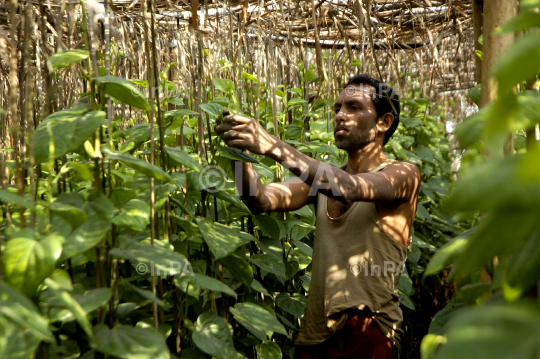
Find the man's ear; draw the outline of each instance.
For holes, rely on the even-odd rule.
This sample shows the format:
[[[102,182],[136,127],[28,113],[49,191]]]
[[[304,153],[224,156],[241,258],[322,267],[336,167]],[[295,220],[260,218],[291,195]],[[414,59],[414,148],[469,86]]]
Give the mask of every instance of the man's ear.
[[[383,132],[383,133],[389,130],[394,120],[394,117],[392,113],[387,113],[378,118],[377,124],[377,128],[378,132]]]

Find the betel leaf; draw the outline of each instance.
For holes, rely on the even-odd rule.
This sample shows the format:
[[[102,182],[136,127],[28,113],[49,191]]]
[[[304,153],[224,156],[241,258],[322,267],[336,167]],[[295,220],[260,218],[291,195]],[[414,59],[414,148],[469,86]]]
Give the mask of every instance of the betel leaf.
[[[219,191],[212,194],[215,196],[215,197],[236,205],[238,208],[248,213],[252,213],[251,212],[245,204],[241,201],[239,197],[235,196],[223,191]]]
[[[400,304],[414,311],[415,311],[415,307],[413,302],[409,296],[401,291],[400,289],[396,290],[398,291],[399,300]]]
[[[458,315],[448,323],[447,342],[436,354],[435,359],[447,359],[459,357],[464,358],[486,359],[499,358],[533,358],[537,356],[540,330],[540,310],[537,303],[519,302],[520,303],[479,306]]]
[[[244,79],[250,80],[256,82],[260,81],[256,78],[256,77],[251,74],[244,72],[242,72],[241,77]]]
[[[36,164],[41,163],[48,160],[49,156],[50,140],[47,127],[49,122],[51,123],[51,129],[53,133],[54,147],[54,159],[62,156],[69,152],[73,152],[83,145],[96,131],[104,122],[105,116],[105,112],[101,111],[93,111],[77,117],[57,117],[41,123],[36,129],[33,142],[34,148],[34,155]]]
[[[523,34],[524,35],[516,40],[512,46],[506,51],[502,55],[495,67],[494,74],[498,81],[500,92],[505,92],[518,83],[527,80],[540,71],[540,62],[531,60],[540,58],[540,36],[536,33]]]
[[[462,235],[451,240],[436,252],[430,260],[428,264],[424,273],[424,278],[430,275],[436,274],[441,271],[453,262],[463,251],[468,243],[468,239],[466,233],[465,236]]]
[[[199,115],[199,113],[191,110],[185,109],[176,109],[178,110],[173,110],[169,111],[164,114],[166,118],[169,117],[178,117]]]
[[[286,271],[285,264],[282,259],[270,254],[255,254],[248,258],[249,260],[260,268],[268,272],[275,274],[279,278],[286,278]]]
[[[266,341],[268,342],[259,343],[256,347],[257,359],[281,359],[282,357],[282,353],[281,349],[277,343],[270,341]]]
[[[113,218],[112,223],[118,226],[126,227],[139,232],[144,230],[149,222],[150,216],[150,205],[140,200],[136,199],[132,199],[124,205],[121,211],[117,216]]]
[[[144,94],[131,82],[125,79],[119,77],[108,75],[110,76],[101,76],[96,79],[103,88],[104,92],[118,100],[131,106],[140,109],[147,111],[150,111],[150,105]]]
[[[51,203],[50,209],[52,213],[58,216],[71,225],[72,229],[75,230],[83,224],[87,218],[87,214],[85,212],[78,208],[69,204],[56,201],[58,202]]]
[[[253,163],[259,163],[259,161],[255,158],[246,152],[234,147],[229,147],[217,146],[217,153],[222,156],[231,160]]]
[[[302,316],[307,303],[307,297],[304,296],[298,293],[296,293],[291,296],[290,293],[279,293],[276,298],[276,304],[282,309],[286,312],[291,314],[298,318]]]
[[[267,233],[275,240],[280,240],[280,229],[278,223],[271,217],[267,215],[261,215],[263,214],[255,216],[255,222],[261,229],[262,231]]]
[[[205,103],[207,104],[202,104],[201,103],[200,108],[207,113],[213,116],[219,117],[223,112],[223,107],[220,105],[216,103]]]
[[[239,245],[239,235],[238,231],[232,228],[216,222],[213,223],[206,219],[199,216],[196,220],[204,239],[213,255],[215,259],[220,259],[232,253]]]
[[[77,206],[87,215],[86,221],[79,227],[66,237],[63,247],[61,260],[65,260],[79,253],[87,250],[97,245],[109,229],[115,208],[108,198],[100,192],[94,192],[88,197],[88,201],[85,202],[81,195],[75,192],[62,194],[56,202],[62,202]]]
[[[0,317],[16,325],[22,329],[29,330],[36,338],[50,343],[54,341],[53,337],[49,328],[48,321],[39,312],[37,308],[31,300],[20,292],[5,282],[0,280]]]
[[[476,86],[469,90],[469,98],[478,106],[480,106],[481,94],[481,84],[477,84]]]
[[[53,272],[56,262],[59,258],[62,250],[63,237],[55,234],[51,234],[41,240],[35,240],[32,229],[23,229],[17,233],[7,241],[5,250],[2,260],[6,282],[28,296],[33,297],[36,291],[43,281]]]
[[[204,352],[216,358],[236,358],[238,355],[234,347],[233,340],[233,331],[232,326],[219,316],[212,312],[203,312],[197,319],[192,335],[192,339],[196,346]]]
[[[223,266],[229,270],[234,277],[248,287],[252,286],[253,278],[253,271],[252,267],[248,264],[246,260],[239,255],[234,253],[218,260],[223,264]]]
[[[236,300],[237,294],[230,287],[216,279],[202,274],[196,273],[181,275],[175,275],[176,280],[175,283],[182,291],[186,292],[186,288],[189,283],[199,287],[203,287],[203,288],[224,293],[234,297]]]
[[[212,79],[213,82],[215,87],[219,90],[228,94],[232,94],[234,92],[235,88],[233,81],[229,79],[215,78]]]
[[[53,71],[66,67],[84,60],[89,57],[89,50],[76,49],[74,50],[67,50],[60,53],[55,53],[49,57],[48,62],[52,68]]]
[[[27,200],[23,197],[17,194],[9,192],[5,190],[0,189],[0,200],[14,204],[27,208],[35,208],[35,207],[31,202]]]
[[[171,159],[178,163],[198,172],[202,171],[202,165],[200,164],[186,152],[180,149],[171,147],[164,147],[165,151],[169,155]]]
[[[162,275],[172,275],[183,272],[189,265],[186,258],[182,254],[175,252],[170,248],[157,245],[152,245],[142,242],[137,242],[131,239],[126,238],[121,241],[121,247],[111,249],[109,253],[120,258],[138,261],[145,265],[136,268],[142,273],[139,274],[151,274],[151,264],[154,263],[155,271]]]
[[[175,98],[169,98],[169,102],[170,104],[174,104],[179,106],[183,106],[184,104],[183,100],[177,97],[173,97]]]
[[[269,335],[267,338],[267,332],[276,333],[287,335],[287,332],[281,323],[276,318],[274,313],[271,313],[262,307],[254,303],[245,302],[247,303],[238,303],[233,307],[228,308],[237,321],[259,339],[263,341],[269,339]]]
[[[19,359],[27,359],[33,356],[34,353],[41,341],[41,340],[34,336],[30,330],[18,328],[13,324],[6,321],[0,321],[0,333],[3,333],[0,337],[0,358]]]
[[[159,332],[150,327],[136,327],[121,324],[117,325],[111,330],[105,325],[99,324],[94,327],[95,339],[95,343],[94,348],[98,351],[105,354],[124,359],[170,359],[169,351],[164,338]]]
[[[119,161],[132,168],[142,173],[159,181],[174,183],[171,178],[169,174],[164,171],[160,168],[150,163],[134,157],[124,154],[120,154],[113,151],[106,146],[102,146],[101,151],[110,159]]]
[[[121,278],[122,282],[123,286],[124,285],[130,290],[138,294],[144,298],[153,302],[162,307],[168,307],[168,305],[162,300],[157,297],[153,292],[149,290],[145,290],[140,288],[136,285],[132,285],[129,281],[124,279],[125,278]]]
[[[56,301],[58,301],[60,305],[66,308],[73,313],[75,318],[81,327],[89,337],[91,342],[93,342],[94,337],[91,325],[89,321],[86,313],[77,301],[72,297],[70,293],[63,288],[56,282],[50,278],[46,278],[45,283],[49,289],[54,293]]]

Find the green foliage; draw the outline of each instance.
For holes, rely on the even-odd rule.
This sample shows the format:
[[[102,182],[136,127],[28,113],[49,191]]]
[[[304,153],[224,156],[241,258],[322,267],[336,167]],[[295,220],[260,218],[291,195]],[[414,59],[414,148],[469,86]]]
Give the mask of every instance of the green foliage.
[[[535,290],[540,279],[539,270],[540,218],[538,214],[540,186],[539,153],[535,146],[520,146],[516,140],[515,152],[503,157],[503,148],[510,137],[531,130],[539,122],[537,108],[540,103],[537,93],[522,90],[522,82],[535,77],[540,69],[536,60],[540,47],[537,33],[521,36],[498,61],[494,73],[499,85],[498,99],[464,121],[456,131],[462,149],[466,151],[462,159],[462,170],[445,207],[461,216],[472,216],[479,219],[472,230],[458,235],[432,257],[425,274],[430,276],[452,263],[452,270],[449,277],[460,286],[449,305],[434,317],[430,330],[431,335],[424,338],[422,345],[423,359],[432,358],[525,358],[534,357],[538,351],[538,317],[540,309],[538,301],[530,302],[528,291]],[[523,1],[522,13],[501,27],[500,33],[525,30],[538,24],[537,1]],[[489,150],[489,155],[483,156],[485,149]],[[488,276],[489,281],[479,279]],[[513,90],[519,84],[518,91]]]
[[[304,99],[310,85],[318,81],[314,67],[306,68],[301,63],[302,84],[297,88],[277,87],[278,104],[265,107],[263,102],[275,95],[245,67],[228,78],[205,79],[207,103],[195,103],[194,93],[172,94],[176,85],[166,80],[170,63],[159,77],[164,95],[151,103],[139,88],[150,88],[148,81],[110,76],[83,79],[90,89],[86,102],[81,100],[79,105],[52,113],[37,126],[33,139],[35,192],[18,195],[15,186],[0,191],[3,212],[10,210],[12,225],[1,222],[4,281],[0,281],[0,358],[26,358],[40,350],[50,359],[65,357],[169,358],[175,342],[181,342],[181,357],[250,358],[289,358],[293,355],[291,337],[298,329],[298,320],[304,314],[310,283],[316,219],[312,205],[284,214],[252,214],[235,191],[230,160],[252,163],[265,185],[291,175],[273,160],[225,146],[213,130],[225,107],[268,124],[267,130],[309,156],[336,166],[344,165],[347,155],[328,142],[334,140],[332,122],[326,119],[335,99],[323,97],[311,102]],[[469,237],[460,234],[472,224],[470,220],[458,220],[442,207],[453,181],[451,144],[446,139],[442,111],[426,99],[404,95],[401,123],[396,133],[384,149],[388,157],[417,164],[422,174],[422,184],[407,262],[407,274],[402,275],[397,290],[404,312],[417,311],[416,290],[423,275],[435,275],[468,249]],[[514,185],[522,187],[499,192],[508,196],[518,195],[532,204],[536,172],[522,168],[519,163],[500,162],[507,177],[523,172],[524,179]],[[108,98],[134,108],[127,129],[122,119],[106,119]],[[504,280],[508,295],[528,289],[518,278],[531,268],[523,266],[508,272]],[[51,56],[51,63],[59,69],[89,58],[83,53],[64,53]],[[515,97],[521,119],[537,112],[535,96]],[[472,194],[463,189],[466,200],[482,202],[492,187],[486,185]],[[485,288],[469,287],[458,296],[473,304]],[[517,253],[520,258],[538,256],[534,240],[527,239],[525,233],[521,239],[530,250]],[[479,142],[486,130],[486,115],[469,138],[471,145]],[[442,339],[436,336],[425,352],[431,352]],[[150,111],[155,117],[154,138],[151,138]],[[222,181],[207,180],[213,172]],[[362,62],[353,59],[350,66],[360,66]],[[484,257],[501,249],[494,246]],[[486,169],[486,176],[493,175],[491,167]],[[446,319],[440,319],[441,328],[446,326]]]

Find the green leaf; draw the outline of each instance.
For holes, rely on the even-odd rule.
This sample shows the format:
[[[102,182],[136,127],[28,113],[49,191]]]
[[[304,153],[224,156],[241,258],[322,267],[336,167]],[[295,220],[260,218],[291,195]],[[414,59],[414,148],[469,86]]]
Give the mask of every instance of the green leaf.
[[[259,161],[255,158],[246,152],[234,147],[229,147],[217,146],[217,152],[218,154],[227,158],[231,160],[241,161],[242,162],[259,163]]]
[[[39,339],[50,343],[54,341],[53,337],[49,328],[48,321],[41,315],[36,307],[30,299],[14,288],[3,281],[0,280],[0,317],[2,317],[8,321],[15,324],[22,329],[30,331],[32,335]]]
[[[472,88],[469,92],[469,98],[478,106],[480,106],[481,94],[481,84],[477,84],[476,86]]]
[[[509,258],[505,260],[503,265],[506,267],[506,272],[503,278],[503,296],[509,301],[515,298],[510,298],[507,294],[510,287],[513,292],[517,292],[519,296],[527,291],[527,290],[538,282],[538,273],[540,273],[540,229],[530,236],[523,245],[519,247],[516,253]]]
[[[111,202],[118,208],[121,208],[127,203],[131,200],[135,198],[137,195],[136,190],[127,188],[121,187],[120,188],[116,188],[112,189],[111,195],[110,198]]]
[[[196,321],[194,330],[192,334],[192,338],[195,345],[204,352],[216,358],[236,358],[238,355],[234,347],[232,335],[233,335],[233,329],[225,320],[212,312],[205,312],[200,315]]]
[[[538,227],[538,216],[536,212],[532,211],[528,208],[505,208],[494,211],[484,218],[482,220],[477,231],[472,236],[463,252],[456,261],[452,270],[451,277],[458,276],[467,275],[480,269],[480,267],[488,263],[496,256],[503,256],[513,251],[516,247],[521,246],[524,241],[529,238]]]
[[[10,359],[27,359],[33,355],[37,348],[41,340],[35,336],[33,334],[29,329],[25,330],[21,329],[6,321],[0,321],[0,357]]]
[[[489,115],[489,110],[492,105],[488,104],[478,112],[471,116],[466,118],[460,125],[456,128],[455,133],[458,139],[461,148],[464,149],[477,142],[481,140],[484,126],[486,119]]]
[[[414,311],[415,311],[415,307],[413,302],[408,295],[404,293],[399,289],[397,290],[398,292],[399,300],[400,304]]]
[[[272,273],[281,278],[286,278],[286,270],[285,265],[282,259],[270,254],[255,254],[248,258],[249,260],[260,268],[268,272]]]
[[[270,338],[272,333],[276,332],[280,334],[287,335],[287,332],[281,323],[277,319],[273,313],[271,313],[262,307],[254,303],[238,303],[233,307],[228,308],[237,321],[259,339],[264,341]],[[267,338],[267,332],[271,332],[270,333]]]
[[[92,343],[94,339],[94,334],[90,323],[84,310],[76,300],[64,289],[56,282],[48,277],[44,282],[55,295],[56,300],[60,302],[62,306],[63,306],[72,312],[77,321],[81,327],[89,337]]]
[[[277,343],[271,341],[267,341],[269,342],[259,343],[256,347],[257,359],[281,359],[282,357],[282,353],[281,349]]]
[[[236,205],[239,209],[248,213],[252,213],[244,203],[243,203],[239,197],[232,195],[223,191],[220,191],[212,193],[215,197]]]
[[[253,271],[251,266],[247,263],[245,259],[234,253],[218,260],[223,264],[223,266],[229,270],[234,277],[248,287],[251,287],[253,280]]]
[[[302,104],[307,102],[306,100],[298,98],[291,98],[287,103],[289,106],[297,104]]]
[[[178,224],[190,235],[194,235],[200,232],[198,226],[189,219],[181,217],[171,213],[171,218],[174,222]]]
[[[179,288],[186,292],[187,284],[189,283],[199,287],[201,287],[215,291],[221,292],[233,296],[236,300],[237,294],[230,287],[216,279],[205,275],[196,273],[192,273],[192,275],[177,275],[174,277],[178,280],[174,282]]]
[[[180,149],[171,147],[164,147],[166,152],[173,160],[179,164],[198,172],[202,171],[202,165],[188,154]]]
[[[141,328],[121,324],[117,325],[111,330],[105,325],[99,323],[94,329],[96,341],[94,348],[98,351],[105,354],[124,359],[170,359],[170,353],[163,337],[159,332],[150,327]]]
[[[76,207],[65,203],[55,202],[51,205],[50,209],[52,213],[58,216],[71,225],[72,229],[75,230],[83,224],[87,218],[87,214],[83,211]]]
[[[176,109],[178,110],[173,110],[169,111],[164,114],[166,118],[169,117],[174,117],[172,118],[178,117],[199,115],[199,113],[191,110],[185,109]]]
[[[486,359],[499,358],[503,359],[526,358],[533,358],[537,356],[540,330],[540,309],[537,303],[524,303],[480,306],[459,315],[449,323],[450,328],[447,335],[448,341],[437,353],[435,359],[465,358]]]
[[[116,99],[133,107],[147,111],[150,111],[150,106],[144,94],[131,82],[120,77],[110,76],[103,76],[96,78],[99,84],[103,86],[103,91]]]
[[[155,303],[159,306],[164,307],[168,307],[168,305],[164,301],[160,299],[154,294],[149,290],[145,290],[140,288],[135,285],[132,285],[129,281],[124,279],[125,278],[121,278],[122,281],[124,285],[130,289],[130,290]]]
[[[216,222],[213,223],[202,217],[198,217],[196,221],[202,234],[204,239],[213,255],[215,260],[225,257],[233,252],[239,246],[239,233],[234,229]]]
[[[244,72],[242,72],[241,77],[244,79],[250,80],[256,82],[260,81],[254,76],[248,73]]]
[[[430,359],[437,349],[441,344],[446,344],[447,340],[445,336],[434,334],[426,334],[422,340],[420,347],[421,359]]]
[[[35,207],[31,202],[27,200],[23,197],[17,194],[9,192],[5,190],[0,189],[0,200],[14,204],[27,208],[29,208],[34,209]]]
[[[205,104],[200,104],[200,108],[207,113],[214,116],[218,117],[222,115],[223,111],[223,107],[220,105],[216,103],[207,103]]]
[[[185,271],[187,265],[189,266],[186,258],[182,254],[175,252],[171,249],[156,244],[152,245],[143,242],[139,242],[129,239],[124,239],[121,243],[121,248],[114,248],[110,250],[110,254],[125,259],[135,260],[146,265],[142,267],[141,274],[151,274],[151,264],[153,261],[156,272],[162,275],[173,275]]]
[[[34,136],[34,155],[36,164],[49,160],[49,136],[47,128],[47,123],[51,122],[51,128],[53,133],[54,145],[54,159],[78,149],[89,139],[104,122],[105,116],[105,112],[101,111],[93,111],[78,117],[57,117],[44,120],[36,129]]]
[[[29,297],[33,297],[41,283],[53,272],[55,265],[61,254],[62,248],[63,237],[58,235],[52,234],[40,240],[35,240],[33,230],[24,228],[7,241],[5,252],[2,259],[6,282]]]
[[[60,53],[55,53],[49,57],[48,62],[52,68],[53,71],[66,67],[84,60],[89,57],[89,51],[80,49],[76,49],[74,50],[67,50]]]
[[[229,79],[215,78],[212,79],[212,80],[216,88],[221,91],[228,94],[232,94],[234,92],[235,88],[233,81]]]
[[[428,264],[424,273],[424,278],[431,275],[435,274],[441,271],[458,258],[465,248],[468,242],[467,234],[464,236],[460,236],[455,238],[451,240],[436,252],[430,260]]]
[[[274,240],[278,240],[278,242],[281,238],[280,233],[280,229],[278,223],[271,217],[267,215],[264,215],[260,214],[262,215],[257,215],[253,218],[255,218],[255,223],[260,227],[263,232],[268,233]]]
[[[276,300],[276,304],[282,309],[286,312],[291,314],[298,318],[302,316],[307,303],[307,298],[299,293],[294,293],[292,297],[289,293],[284,293],[277,294]]]
[[[66,203],[80,208],[87,216],[86,221],[79,227],[67,236],[63,246],[61,260],[65,260],[77,254],[85,251],[93,247],[98,244],[109,229],[115,208],[113,204],[100,192],[95,192],[90,195],[87,202],[84,202],[81,195],[75,192],[64,193],[58,197],[57,202],[62,203]]]
[[[179,106],[183,106],[184,104],[183,100],[177,97],[173,97],[175,98],[169,98],[169,102],[170,104],[174,104]]]
[[[540,36],[536,33],[530,33],[516,39],[513,45],[504,52],[495,66],[494,74],[498,81],[499,92],[505,92],[509,90],[518,83],[527,80],[540,71],[540,62],[533,60],[540,58]]]
[[[101,146],[101,151],[110,159],[119,161],[132,168],[150,177],[154,178],[159,181],[174,183],[168,173],[167,173],[160,168],[150,163],[128,155],[116,153],[107,147]]]
[[[501,34],[522,31],[532,27],[540,26],[540,13],[532,11],[524,11],[520,9],[522,11],[517,16],[513,17],[503,25],[495,30],[494,34]]]
[[[137,199],[133,199],[126,203],[123,207],[121,211],[112,221],[115,225],[129,228],[135,231],[143,231],[149,223],[150,215],[150,207],[147,203]]]

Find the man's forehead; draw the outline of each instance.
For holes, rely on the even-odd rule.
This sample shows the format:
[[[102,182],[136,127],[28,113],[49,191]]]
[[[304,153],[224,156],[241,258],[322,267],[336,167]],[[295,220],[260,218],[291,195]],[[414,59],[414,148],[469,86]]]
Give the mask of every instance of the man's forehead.
[[[341,92],[339,97],[356,97],[367,98],[371,99],[376,92],[374,87],[370,85],[366,84],[353,84],[355,85],[350,85],[343,89]]]

